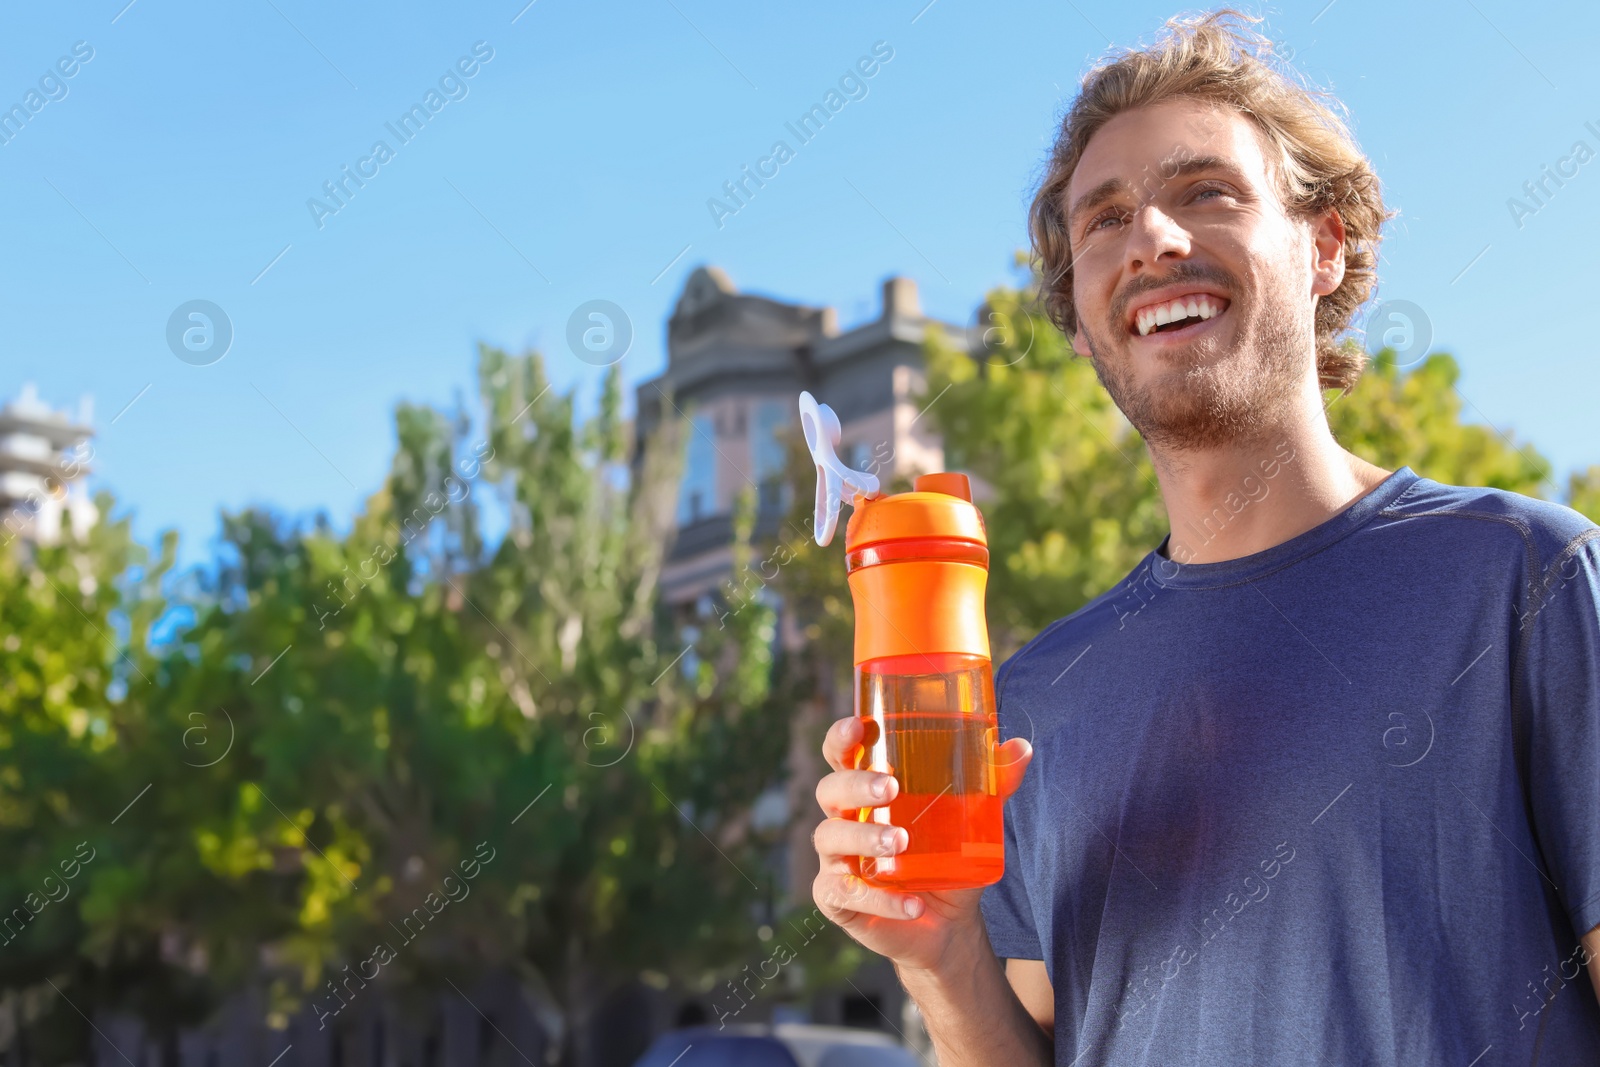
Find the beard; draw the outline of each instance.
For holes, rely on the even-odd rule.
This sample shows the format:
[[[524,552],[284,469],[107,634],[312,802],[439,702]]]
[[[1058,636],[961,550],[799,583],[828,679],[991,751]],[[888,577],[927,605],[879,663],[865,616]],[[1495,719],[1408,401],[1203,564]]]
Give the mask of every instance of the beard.
[[[1118,347],[1111,342],[1134,297],[1177,280],[1212,281],[1234,295],[1241,291],[1228,274],[1216,268],[1186,264],[1166,277],[1120,295],[1112,304],[1111,330],[1104,334],[1079,324],[1090,344],[1089,358],[1099,380],[1123,414],[1149,445],[1171,451],[1196,451],[1254,443],[1270,432],[1293,406],[1301,388],[1309,350],[1314,355],[1310,314],[1288,305],[1244,306],[1235,295],[1226,310],[1236,316],[1236,331],[1232,349],[1223,351],[1218,337],[1199,338],[1188,351],[1157,358],[1162,362],[1144,383],[1136,380],[1127,339]]]

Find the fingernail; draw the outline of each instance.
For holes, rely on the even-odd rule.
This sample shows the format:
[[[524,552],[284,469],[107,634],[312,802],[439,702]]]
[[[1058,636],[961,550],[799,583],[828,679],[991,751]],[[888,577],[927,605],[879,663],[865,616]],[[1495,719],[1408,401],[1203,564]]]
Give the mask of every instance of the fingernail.
[[[914,919],[920,916],[923,910],[923,903],[919,897],[908,897],[904,903],[904,910],[908,918]]]
[[[886,776],[881,776],[872,783],[871,790],[873,796],[880,799],[885,797],[887,793],[890,779]]]
[[[883,855],[888,856],[894,855],[896,851],[896,842],[897,836],[895,830],[891,828],[883,831],[880,835],[879,850]]]

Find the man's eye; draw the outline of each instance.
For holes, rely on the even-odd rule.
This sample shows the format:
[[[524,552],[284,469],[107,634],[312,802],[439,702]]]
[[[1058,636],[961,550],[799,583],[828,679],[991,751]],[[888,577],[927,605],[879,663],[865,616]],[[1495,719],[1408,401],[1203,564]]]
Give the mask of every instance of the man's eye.
[[[1103,223],[1111,221],[1120,221],[1120,216],[1114,211],[1100,215],[1090,222],[1086,228],[1086,232],[1092,233],[1104,229]]]

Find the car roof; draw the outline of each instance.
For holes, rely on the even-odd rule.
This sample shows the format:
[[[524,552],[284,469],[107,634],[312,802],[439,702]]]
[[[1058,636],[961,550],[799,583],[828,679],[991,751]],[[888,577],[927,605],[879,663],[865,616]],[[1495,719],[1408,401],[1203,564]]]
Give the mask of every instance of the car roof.
[[[781,1038],[795,1038],[827,1039],[837,1043],[871,1045],[894,1045],[899,1043],[882,1031],[854,1027],[799,1023],[779,1023],[770,1028]]]
[[[851,1027],[801,1023],[781,1023],[773,1025],[750,1023],[735,1023],[720,1027],[705,1025],[675,1030],[661,1036],[658,1040],[673,1038],[687,1041],[714,1040],[720,1036],[765,1037],[778,1040],[792,1053],[801,1067],[819,1067],[825,1055],[830,1051],[841,1046],[868,1047],[901,1047],[900,1043],[884,1032]]]
[[[832,1050],[844,1046],[875,1048],[898,1047],[898,1043],[882,1032],[855,1028],[806,1024],[780,1024],[775,1027],[776,1034],[792,1052],[802,1067],[821,1067],[824,1057]]]

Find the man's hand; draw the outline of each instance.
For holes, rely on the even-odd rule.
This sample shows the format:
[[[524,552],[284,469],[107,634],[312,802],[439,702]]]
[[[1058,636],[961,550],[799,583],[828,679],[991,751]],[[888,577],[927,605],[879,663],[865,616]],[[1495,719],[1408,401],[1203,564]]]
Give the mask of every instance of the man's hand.
[[[813,887],[814,898],[823,913],[862,945],[904,967],[935,972],[955,937],[969,938],[982,927],[979,911],[980,889],[916,893],[899,892],[871,886],[854,872],[853,858],[895,855],[909,847],[908,829],[858,820],[859,809],[885,807],[898,793],[897,781],[889,774],[852,769],[862,736],[862,722],[854,716],[837,721],[826,734],[822,752],[833,771],[818,783],[816,798],[828,818],[819,825],[812,838],[822,865]],[[1017,738],[995,748],[1001,800],[1015,793],[1033,753],[1028,741]]]

